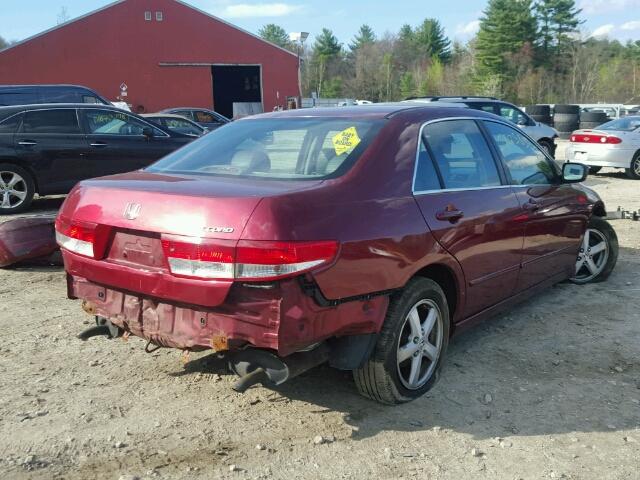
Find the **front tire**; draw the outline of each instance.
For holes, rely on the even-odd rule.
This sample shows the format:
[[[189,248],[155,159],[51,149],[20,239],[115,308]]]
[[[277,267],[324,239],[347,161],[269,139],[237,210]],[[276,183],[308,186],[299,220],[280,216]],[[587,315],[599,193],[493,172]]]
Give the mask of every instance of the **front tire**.
[[[392,297],[383,326],[374,350],[364,367],[353,372],[356,385],[362,395],[383,404],[394,405],[411,401],[421,396],[434,386],[440,374],[442,360],[448,345],[450,326],[449,310],[445,295],[440,286],[434,281],[424,278],[415,278],[404,289]]]
[[[19,213],[27,209],[30,205],[33,199],[35,192],[35,187],[34,182],[30,174],[22,168],[14,164],[0,163],[0,215]]]
[[[625,171],[628,177],[635,180],[640,180],[640,152],[637,152],[630,164],[630,168],[626,169]]]
[[[555,158],[554,146],[553,143],[547,140],[541,140],[538,142],[540,146],[550,157]]]
[[[580,249],[576,263],[576,271],[575,276],[570,280],[574,283],[579,284],[594,283],[603,281],[607,279],[613,270],[617,262],[619,246],[617,236],[615,231],[607,221],[599,217],[592,217],[584,236]]]

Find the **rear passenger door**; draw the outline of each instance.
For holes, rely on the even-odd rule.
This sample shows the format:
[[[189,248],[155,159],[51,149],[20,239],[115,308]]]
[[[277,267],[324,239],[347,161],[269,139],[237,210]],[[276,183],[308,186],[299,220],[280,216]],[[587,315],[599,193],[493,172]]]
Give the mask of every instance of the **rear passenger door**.
[[[489,146],[479,124],[473,120],[460,119],[440,121],[423,126],[414,182],[414,195],[425,219],[436,239],[460,264],[464,272],[467,292],[464,316],[468,317],[510,296],[514,291],[520,265],[524,228],[517,218],[520,213],[520,206]]]
[[[584,231],[587,218],[583,201],[582,206],[579,198],[585,195],[572,185],[561,182],[559,170],[552,160],[545,156],[537,145],[519,131],[516,127],[492,121],[485,121],[486,128],[500,155],[510,182],[518,198],[525,229],[521,275],[518,281],[518,291],[524,290],[557,275],[565,274],[569,276],[573,273],[582,235]]]
[[[87,152],[87,143],[84,135],[80,128],[76,109],[70,108],[43,109],[24,112],[22,123],[14,137],[14,143],[17,156],[23,164],[35,173],[40,194],[67,193],[81,177]]]

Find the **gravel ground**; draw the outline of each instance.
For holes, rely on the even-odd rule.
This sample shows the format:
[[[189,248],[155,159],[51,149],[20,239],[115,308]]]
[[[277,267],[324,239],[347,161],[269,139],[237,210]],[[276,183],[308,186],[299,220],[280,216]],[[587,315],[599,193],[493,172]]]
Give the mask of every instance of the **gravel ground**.
[[[563,283],[453,340],[441,381],[428,396],[400,407],[384,407],[358,396],[350,374],[320,366],[274,391],[257,386],[242,396],[229,389],[234,381],[220,361],[208,354],[193,354],[186,364],[177,350],[162,350],[146,355],[143,340],[131,337],[128,341],[94,338],[83,344],[74,336],[93,321],[81,310],[79,302],[65,299],[64,275],[60,268],[33,265],[0,272],[0,326],[5,341],[0,345],[0,478],[5,479],[254,479],[371,479],[421,478],[438,479],[640,479],[640,222],[613,220],[622,247],[617,268],[606,283],[582,286]],[[610,208],[640,209],[640,184],[607,169],[587,182],[601,194]],[[49,201],[36,206],[40,210],[52,207]]]

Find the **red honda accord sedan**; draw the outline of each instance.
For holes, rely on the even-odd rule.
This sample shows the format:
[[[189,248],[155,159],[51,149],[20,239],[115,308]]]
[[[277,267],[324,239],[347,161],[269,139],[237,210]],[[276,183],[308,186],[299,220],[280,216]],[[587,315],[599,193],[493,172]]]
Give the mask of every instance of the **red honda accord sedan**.
[[[488,113],[458,108],[403,103],[350,108],[301,110],[267,114],[231,123],[172,153],[144,170],[80,182],[69,194],[57,218],[56,231],[67,271],[69,298],[83,300],[83,309],[95,316],[97,324],[79,337],[134,335],[147,339],[147,350],[168,346],[189,351],[212,350],[226,357],[239,379],[235,387],[240,392],[254,384],[276,385],[320,363],[351,371],[361,394],[388,405],[419,398],[435,384],[451,335],[553,284],[570,279],[577,284],[603,280],[613,271],[618,252],[616,234],[604,219],[606,209],[597,194],[579,183],[587,177],[587,167],[567,162],[562,169],[514,125]]]

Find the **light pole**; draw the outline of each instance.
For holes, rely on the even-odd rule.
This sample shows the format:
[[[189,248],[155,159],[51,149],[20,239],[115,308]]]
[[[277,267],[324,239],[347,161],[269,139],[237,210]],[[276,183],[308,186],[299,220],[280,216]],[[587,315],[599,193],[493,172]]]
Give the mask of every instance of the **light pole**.
[[[302,90],[301,67],[301,52],[304,43],[309,36],[309,32],[291,32],[289,35],[290,41],[296,44],[297,51],[298,69],[298,84],[299,94],[297,103],[296,108],[302,108]]]

